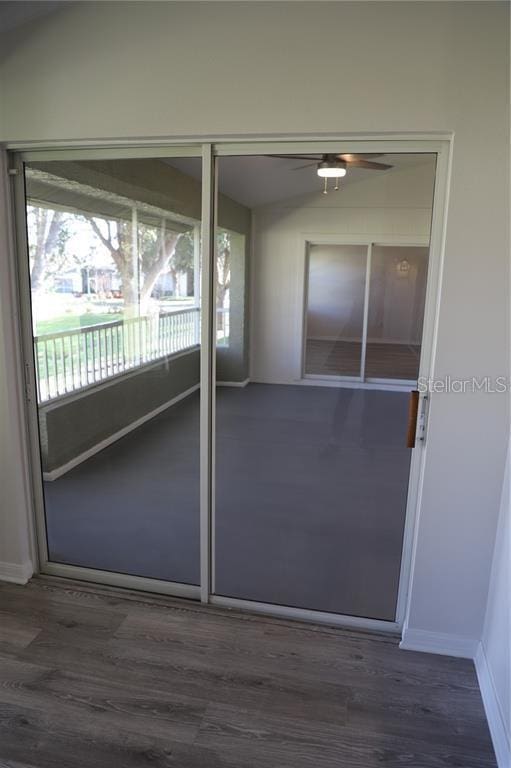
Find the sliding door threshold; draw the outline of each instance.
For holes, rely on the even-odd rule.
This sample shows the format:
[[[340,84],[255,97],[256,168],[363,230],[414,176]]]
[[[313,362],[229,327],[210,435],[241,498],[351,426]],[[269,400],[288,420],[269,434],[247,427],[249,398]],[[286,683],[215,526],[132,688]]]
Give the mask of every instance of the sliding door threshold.
[[[65,591],[68,596],[83,594],[110,600],[128,601],[173,610],[212,613],[219,617],[254,622],[260,621],[275,622],[299,629],[306,629],[316,632],[344,632],[357,635],[367,636],[374,640],[398,644],[401,634],[393,623],[339,616],[335,614],[323,613],[325,620],[317,621],[317,611],[305,611],[305,613],[314,615],[314,619],[304,617],[303,612],[299,609],[291,609],[292,615],[285,608],[242,600],[212,596],[210,603],[202,603],[196,599],[191,599],[137,589],[82,580],[75,576],[58,576],[40,573],[35,575],[25,587],[55,591]]]
[[[59,577],[75,581],[87,582],[100,586],[115,587],[142,592],[164,595],[191,600],[200,600],[200,586],[167,581],[158,579],[131,575],[78,566],[48,562],[41,568],[41,576]]]
[[[329,626],[342,629],[347,629],[391,635],[400,637],[401,631],[397,622],[358,617],[320,611],[292,607],[216,595],[211,595],[210,600],[210,605],[284,619]]]

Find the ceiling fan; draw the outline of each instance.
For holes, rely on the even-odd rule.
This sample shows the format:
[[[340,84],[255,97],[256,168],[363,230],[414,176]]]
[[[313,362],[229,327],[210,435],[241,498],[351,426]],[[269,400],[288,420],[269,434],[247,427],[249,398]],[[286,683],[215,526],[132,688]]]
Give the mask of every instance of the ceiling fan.
[[[317,169],[317,175],[324,179],[324,186],[323,193],[328,194],[328,179],[333,177],[336,181],[334,189],[339,190],[339,179],[345,176],[348,168],[355,167],[371,170],[387,170],[393,167],[391,165],[367,159],[383,156],[380,154],[350,154],[342,153],[338,154],[326,153],[322,155],[320,160],[316,157],[297,155],[268,155],[268,157],[287,159],[307,160],[312,161],[291,170],[299,170],[316,165]]]

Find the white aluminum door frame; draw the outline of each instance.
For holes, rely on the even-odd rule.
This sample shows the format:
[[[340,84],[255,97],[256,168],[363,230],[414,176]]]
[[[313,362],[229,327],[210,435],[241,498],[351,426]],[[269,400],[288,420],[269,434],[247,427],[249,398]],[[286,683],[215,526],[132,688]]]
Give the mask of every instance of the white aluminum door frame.
[[[31,470],[33,497],[33,524],[38,540],[38,569],[45,573],[95,582],[198,599],[207,602],[290,618],[379,631],[398,632],[403,625],[407,610],[410,576],[415,555],[418,516],[420,507],[426,447],[423,441],[412,452],[409,487],[396,615],[395,622],[381,621],[214,596],[212,583],[214,491],[214,402],[216,322],[213,299],[215,267],[215,156],[338,152],[437,153],[437,162],[430,244],[430,256],[423,331],[423,343],[419,377],[433,376],[438,326],[453,138],[451,134],[393,135],[380,134],[364,137],[357,135],[332,135],[243,138],[227,142],[223,137],[171,138],[167,141],[141,140],[111,142],[29,143],[10,143],[6,149],[17,152],[11,159],[16,219],[17,258],[15,262],[19,286],[19,306],[21,310],[20,337],[23,341],[24,370],[19,371],[27,391],[18,393],[24,408],[30,448],[27,460]],[[27,161],[161,157],[203,156],[203,216],[207,212],[207,221],[202,220],[203,271],[206,263],[208,290],[203,292],[202,311],[201,389],[204,378],[208,383],[207,392],[201,395],[201,454],[201,583],[198,587],[72,566],[49,563],[47,551],[37,419],[34,401],[36,392],[27,257],[25,199],[22,165]]]

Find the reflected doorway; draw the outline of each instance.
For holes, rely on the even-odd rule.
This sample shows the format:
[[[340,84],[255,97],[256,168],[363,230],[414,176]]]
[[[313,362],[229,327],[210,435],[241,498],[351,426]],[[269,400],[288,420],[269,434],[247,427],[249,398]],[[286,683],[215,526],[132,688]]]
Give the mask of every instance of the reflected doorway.
[[[304,374],[314,377],[335,377],[348,380],[416,383],[418,379],[427,281],[429,248],[425,246],[379,245],[371,243],[367,245],[323,244],[309,243],[307,250],[306,299],[304,331]]]

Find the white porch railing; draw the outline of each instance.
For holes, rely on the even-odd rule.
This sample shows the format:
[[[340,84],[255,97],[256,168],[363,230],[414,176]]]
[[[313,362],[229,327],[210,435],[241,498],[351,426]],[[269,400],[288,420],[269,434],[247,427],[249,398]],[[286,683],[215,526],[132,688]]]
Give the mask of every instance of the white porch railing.
[[[145,316],[49,334],[34,337],[34,347],[38,403],[44,403],[93,385],[144,364],[193,347],[200,344],[200,308],[194,307],[160,314],[154,317]],[[229,342],[229,308],[219,308],[217,312],[217,346],[226,346]]]
[[[189,308],[158,315],[121,320],[109,323],[34,337],[34,351],[35,355],[38,402],[43,403],[95,384],[116,375],[169,355],[192,347],[200,343],[200,308]]]

